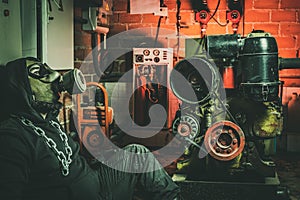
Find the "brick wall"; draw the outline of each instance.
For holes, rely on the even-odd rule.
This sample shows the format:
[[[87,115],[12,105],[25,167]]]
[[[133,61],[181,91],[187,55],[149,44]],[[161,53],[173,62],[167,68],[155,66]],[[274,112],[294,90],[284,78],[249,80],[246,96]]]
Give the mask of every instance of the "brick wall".
[[[244,24],[241,20],[238,30],[238,34],[246,34],[253,30],[262,29],[272,34],[277,40],[279,48],[279,57],[296,57],[296,52],[300,47],[300,2],[296,0],[245,0],[245,5]],[[113,34],[139,27],[156,27],[159,17],[151,14],[136,14],[132,15],[127,12],[128,6],[128,0],[114,0],[114,5],[113,26],[111,29],[111,34]],[[181,0],[181,23],[190,27],[181,29],[181,33],[193,37],[200,37],[200,28],[199,23],[195,22],[194,15],[190,1],[191,0]],[[165,3],[168,8],[168,17],[163,19],[161,23],[161,27],[171,29],[176,31],[176,0],[164,0]],[[231,23],[223,27],[217,24],[214,20],[210,20],[207,29],[207,34],[221,34],[232,33]],[[226,0],[221,0],[221,1],[218,11],[215,16],[218,21],[222,24],[226,24],[226,11],[227,9]],[[210,0],[208,5],[212,14],[217,4],[218,0]]]
[[[271,33],[276,39],[278,43],[280,57],[291,58],[296,57],[296,53],[300,48],[300,3],[295,0],[245,0],[245,8],[244,17],[239,24],[238,33],[244,35],[254,30],[262,29]],[[111,20],[112,24],[109,35],[113,35],[125,31],[137,28],[146,27],[156,28],[159,17],[152,14],[131,14],[128,12],[129,0],[114,0],[114,13]],[[183,28],[179,31],[185,35],[193,37],[200,37],[200,26],[198,22],[195,22],[194,16],[194,12],[191,5],[190,0],[181,0],[181,24],[189,27],[187,28]],[[75,38],[74,42],[75,46],[75,51],[74,53],[76,61],[82,61],[91,50],[91,37],[89,33],[81,31],[81,25],[77,23],[75,26]],[[168,8],[168,17],[161,20],[161,28],[169,29],[176,32],[176,0],[164,0],[165,3]],[[210,20],[207,29],[207,34],[224,34],[233,33],[232,31],[231,22],[226,26],[219,26],[214,20]],[[221,0],[220,5],[215,17],[221,24],[226,24],[226,11],[227,9],[226,0]],[[208,5],[211,12],[214,12],[218,0],[211,0]],[[81,16],[81,10],[76,7],[74,14],[76,16]],[[174,47],[176,40],[170,38],[170,47]]]
[[[245,10],[243,18],[240,23],[238,29],[238,34],[245,35],[253,30],[262,29],[272,34],[276,39],[278,43],[280,57],[289,58],[296,57],[296,53],[300,48],[300,3],[296,0],[245,0]],[[152,14],[130,14],[128,11],[129,5],[129,0],[113,0],[114,8],[114,13],[111,17],[112,25],[109,34],[110,35],[137,28],[145,27],[150,28],[156,28],[159,17]],[[81,30],[81,24],[75,23],[74,41],[75,49],[74,55],[75,59],[75,66],[80,66],[81,62],[91,51],[91,38],[90,34]],[[190,0],[181,0],[181,24],[189,27],[180,29],[181,34],[192,37],[200,37],[200,26],[198,22],[195,22],[194,16],[194,12],[191,5]],[[169,29],[176,32],[176,0],[164,0],[165,4],[168,8],[168,17],[161,20],[161,28]],[[233,33],[231,23],[226,26],[219,26],[214,20],[210,20],[207,29],[207,35],[216,34],[227,34]],[[226,24],[226,13],[227,7],[226,0],[221,0],[220,5],[215,17],[221,24]],[[218,0],[211,0],[208,5],[211,12],[212,13],[216,7]],[[173,38],[169,38],[168,47],[175,47],[177,40]],[[74,16],[81,16],[81,8],[76,8],[74,12]],[[184,46],[181,47],[180,54],[184,54]],[[181,42],[182,45],[185,43]]]

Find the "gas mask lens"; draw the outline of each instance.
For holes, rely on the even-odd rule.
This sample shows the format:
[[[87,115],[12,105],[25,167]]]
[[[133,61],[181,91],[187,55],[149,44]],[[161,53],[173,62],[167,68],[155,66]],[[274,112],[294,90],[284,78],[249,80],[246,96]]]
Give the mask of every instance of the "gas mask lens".
[[[34,63],[28,66],[28,75],[33,78],[36,79],[37,79],[44,83],[49,83],[53,82],[60,77],[60,74],[57,72],[51,69],[48,65],[40,63]]]
[[[61,85],[62,86],[61,91],[66,91],[70,94],[78,94],[83,93],[86,89],[86,82],[83,73],[79,70],[75,68],[76,69],[71,70],[67,72],[62,76]]]

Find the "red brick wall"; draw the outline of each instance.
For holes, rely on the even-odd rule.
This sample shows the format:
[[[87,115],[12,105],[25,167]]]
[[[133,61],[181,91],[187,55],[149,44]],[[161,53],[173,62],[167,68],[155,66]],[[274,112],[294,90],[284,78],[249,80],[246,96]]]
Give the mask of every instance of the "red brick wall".
[[[262,29],[270,33],[276,38],[279,49],[279,56],[285,58],[295,58],[300,47],[300,2],[297,0],[245,0],[245,10],[243,18],[240,23],[238,29],[238,33],[244,36],[253,30]],[[114,8],[114,13],[111,17],[112,27],[111,25],[109,35],[111,35],[135,28],[148,27],[156,28],[159,17],[152,14],[129,14],[128,10],[129,6],[128,4],[129,0],[113,0]],[[82,61],[91,51],[91,38],[90,34],[81,30],[81,24],[75,22],[74,38],[75,50],[74,54],[75,60],[75,66],[79,67]],[[193,37],[200,37],[200,28],[199,23],[195,22],[193,10],[189,0],[181,0],[181,23],[189,27],[180,29],[181,34],[187,35]],[[171,29],[176,33],[176,0],[164,0],[165,5],[168,7],[168,17],[161,20],[161,28]],[[207,35],[216,34],[222,34],[233,33],[231,23],[224,27],[217,24],[214,20],[210,20],[208,24],[207,31]],[[215,16],[218,21],[223,24],[226,23],[226,13],[227,7],[226,0],[221,0],[219,8]],[[207,3],[212,14],[216,7],[218,0],[211,0]],[[177,38],[168,38],[168,47],[175,47],[177,42]],[[184,40],[180,41],[181,47],[179,54],[184,55]],[[76,8],[74,12],[74,16],[81,17],[81,9]],[[292,70],[287,70],[282,74],[288,74]],[[159,40],[166,40],[159,38]]]
[[[280,57],[289,58],[296,57],[296,53],[300,48],[300,2],[296,0],[245,0],[245,8],[244,17],[239,24],[238,33],[245,35],[253,30],[262,29],[272,34],[276,39],[278,43]],[[129,0],[113,0],[114,8],[114,13],[111,20],[112,21],[112,25],[110,29],[110,35],[111,35],[135,28],[146,27],[156,27],[158,22],[159,17],[152,14],[130,14],[127,10]],[[190,0],[181,0],[181,23],[188,26],[188,28],[183,28],[180,30],[182,34],[194,37],[200,37],[200,28],[199,23],[195,22],[194,16],[194,12],[191,7]],[[75,46],[75,59],[80,63],[91,50],[91,37],[89,33],[81,31],[81,25],[77,23],[75,25],[75,38],[74,42]],[[168,17],[162,19],[161,24],[162,28],[170,29],[176,32],[176,0],[164,0],[165,3],[168,8]],[[207,29],[207,34],[220,34],[233,33],[232,30],[231,23],[224,27],[217,24],[214,20],[210,20]],[[219,8],[215,16],[218,21],[223,24],[226,23],[226,13],[227,7],[226,0],[221,0]],[[210,0],[208,5],[212,14],[217,4],[218,0]],[[74,16],[81,16],[81,10],[77,7],[74,12]],[[171,40],[169,44],[170,47],[176,46],[171,44]],[[177,41],[172,38],[174,44]],[[77,61],[74,65],[78,65]]]
[[[296,0],[245,0],[245,5],[244,24],[241,20],[238,30],[238,34],[247,34],[253,30],[262,29],[272,34],[277,39],[280,57],[289,57],[291,58],[296,56],[296,52],[300,47],[300,2]],[[111,29],[111,34],[117,33],[139,27],[157,27],[158,17],[151,14],[138,14],[132,15],[127,12],[128,4],[127,6],[128,0],[114,0],[114,5],[113,26]],[[189,0],[181,0],[181,23],[190,27],[188,28],[181,29],[181,33],[187,35],[195,37],[200,36],[200,28],[199,23],[195,22],[194,18],[194,14]],[[176,0],[166,0],[164,1],[168,8],[168,18],[162,20],[161,27],[176,30]],[[219,26],[213,19],[208,23],[207,34],[221,34],[232,33],[231,23],[224,27]],[[218,11],[215,16],[218,21],[223,24],[226,23],[226,13],[227,7],[226,0],[221,0],[221,1]],[[217,4],[218,0],[211,0],[207,3],[212,14]]]
[[[279,50],[279,56],[282,57],[288,58],[296,57],[296,52],[300,47],[300,2],[296,0],[245,0],[244,23],[240,22],[238,30],[239,34],[246,34],[250,32],[254,29],[262,29],[272,34],[277,39]],[[156,27],[159,17],[152,14],[129,14],[127,10],[129,0],[114,0],[114,13],[112,17],[112,26],[110,29],[110,35],[132,29],[142,27]],[[199,23],[195,22],[194,15],[190,2],[190,0],[181,0],[181,23],[190,27],[181,29],[181,33],[189,36],[196,37],[200,37],[200,28]],[[90,34],[81,31],[81,24],[75,24],[75,53],[75,59],[82,60],[91,50]],[[176,0],[165,0],[165,3],[168,8],[168,17],[163,19],[161,22],[161,27],[176,31]],[[219,26],[214,20],[210,20],[207,29],[207,34],[221,34],[232,33],[231,23],[224,27]],[[226,11],[227,9],[226,0],[221,0],[219,8],[215,16],[218,21],[223,24],[226,23]],[[218,0],[211,0],[208,5],[211,12],[214,12]],[[81,16],[81,10],[77,8],[74,13],[75,16]]]

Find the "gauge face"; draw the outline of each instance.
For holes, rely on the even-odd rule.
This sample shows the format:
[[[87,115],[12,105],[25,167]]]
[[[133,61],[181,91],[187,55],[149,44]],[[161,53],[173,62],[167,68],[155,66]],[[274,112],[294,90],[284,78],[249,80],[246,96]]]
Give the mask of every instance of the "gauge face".
[[[150,54],[150,50],[146,49],[143,51],[143,53],[145,56],[149,56]]]
[[[158,56],[160,53],[160,51],[156,49],[154,50],[153,51],[153,55]]]

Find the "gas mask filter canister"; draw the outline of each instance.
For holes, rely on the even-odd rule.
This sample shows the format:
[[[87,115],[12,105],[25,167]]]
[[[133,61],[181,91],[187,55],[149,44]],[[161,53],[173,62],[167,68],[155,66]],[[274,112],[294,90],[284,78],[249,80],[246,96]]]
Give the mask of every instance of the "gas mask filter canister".
[[[60,90],[62,91],[66,91],[70,94],[78,94],[83,93],[86,89],[86,82],[83,73],[79,70],[75,68],[75,69],[69,71],[65,73],[62,77],[60,81]]]

